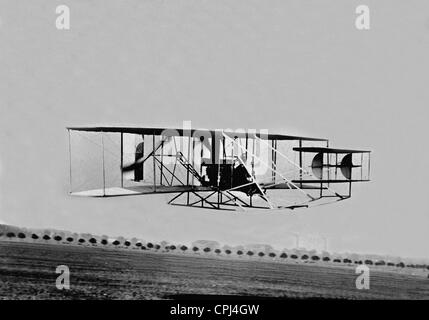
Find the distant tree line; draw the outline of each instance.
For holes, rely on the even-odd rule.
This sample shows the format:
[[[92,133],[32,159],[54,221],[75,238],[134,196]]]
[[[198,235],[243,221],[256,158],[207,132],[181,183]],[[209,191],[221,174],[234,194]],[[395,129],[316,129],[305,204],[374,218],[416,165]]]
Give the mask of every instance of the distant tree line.
[[[156,251],[184,253],[189,252],[220,256],[224,254],[228,256],[246,257],[250,258],[285,260],[283,259],[301,260],[305,263],[311,263],[320,262],[353,265],[351,264],[359,265],[363,264],[368,265],[383,266],[401,268],[416,268],[429,270],[429,265],[420,263],[406,263],[402,261],[387,261],[383,259],[374,259],[370,258],[360,259],[358,255],[352,254],[347,257],[333,256],[327,253],[318,254],[314,252],[304,252],[295,250],[291,252],[275,252],[275,250],[266,252],[249,249],[242,247],[234,248],[226,246],[223,248],[208,245],[201,247],[194,245],[190,248],[185,245],[178,245],[170,244],[164,241],[160,243],[146,242],[141,241],[135,238],[128,240],[122,237],[109,240],[107,236],[97,237],[87,234],[71,234],[66,236],[64,233],[58,233],[46,232],[40,233],[14,232],[10,231],[0,233],[0,237],[11,240],[15,239],[20,240],[40,241],[53,243],[87,245],[98,246],[96,245]]]

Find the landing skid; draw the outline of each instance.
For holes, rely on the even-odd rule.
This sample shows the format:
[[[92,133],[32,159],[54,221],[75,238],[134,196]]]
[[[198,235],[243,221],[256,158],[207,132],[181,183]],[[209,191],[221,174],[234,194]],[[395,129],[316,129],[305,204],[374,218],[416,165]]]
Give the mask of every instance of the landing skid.
[[[229,191],[215,190],[210,191],[184,191],[179,193],[167,203],[171,205],[220,210],[236,211],[237,208],[242,210],[251,209],[269,209],[273,210],[280,209],[292,209],[308,207],[308,205],[296,205],[276,207],[271,207],[264,198],[257,195],[248,196],[245,199],[238,197]]]
[[[170,200],[167,204],[182,206],[213,209],[234,211],[233,207],[244,209],[250,208],[263,209],[270,209],[269,205],[256,205],[252,202],[254,202],[253,196],[249,196],[247,201],[243,199],[236,196],[228,191],[214,190],[209,192],[203,191],[184,191],[180,193]]]

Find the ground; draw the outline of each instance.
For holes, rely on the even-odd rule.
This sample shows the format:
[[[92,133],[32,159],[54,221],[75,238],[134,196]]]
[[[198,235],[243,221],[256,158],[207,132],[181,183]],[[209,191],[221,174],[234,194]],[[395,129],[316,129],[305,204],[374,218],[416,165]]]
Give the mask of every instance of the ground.
[[[254,296],[292,298],[335,298],[358,299],[429,299],[429,280],[421,275],[402,274],[380,270],[370,270],[370,290],[358,290],[355,285],[356,275],[354,267],[289,262],[263,261],[258,258],[243,257],[238,259],[194,254],[152,252],[132,249],[118,249],[80,246],[0,241],[0,299],[158,299],[187,297],[195,295],[232,295],[242,297]],[[58,276],[55,272],[57,265],[67,265],[70,270],[70,290],[58,290],[55,285]]]

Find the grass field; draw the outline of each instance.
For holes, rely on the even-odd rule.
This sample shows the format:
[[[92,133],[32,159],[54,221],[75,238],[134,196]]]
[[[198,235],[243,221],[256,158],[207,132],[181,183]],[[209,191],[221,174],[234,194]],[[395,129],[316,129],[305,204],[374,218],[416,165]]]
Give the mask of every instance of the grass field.
[[[290,298],[402,299],[429,299],[429,279],[424,277],[381,271],[370,271],[370,290],[358,290],[355,286],[356,273],[354,267],[344,267],[260,261],[256,258],[231,259],[184,254],[159,253],[131,250],[120,250],[92,247],[85,247],[68,245],[40,244],[0,241],[0,299],[158,299],[187,297],[197,295],[231,295],[241,297],[256,296]],[[58,265],[67,265],[70,270],[70,290],[58,290],[54,284],[58,275],[55,271]]]

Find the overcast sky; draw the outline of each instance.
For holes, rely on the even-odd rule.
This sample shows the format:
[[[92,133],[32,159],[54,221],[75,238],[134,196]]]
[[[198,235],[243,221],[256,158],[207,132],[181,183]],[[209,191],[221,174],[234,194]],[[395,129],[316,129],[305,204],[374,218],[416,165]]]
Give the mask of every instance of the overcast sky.
[[[359,32],[355,27],[355,9],[360,1],[243,1],[157,1],[153,0],[33,1],[2,0],[0,8],[0,221],[27,227],[49,227],[100,234],[136,236],[149,240],[189,241],[207,239],[230,243],[269,243],[280,248],[293,245],[291,233],[328,236],[331,250],[384,253],[429,258],[429,217],[427,195],[429,152],[427,146],[429,95],[429,3],[425,1],[364,1],[371,9],[371,30]],[[262,212],[234,213],[166,206],[167,195],[104,199],[73,198],[68,195],[68,139],[65,127],[69,125],[90,125],[181,126],[183,120],[190,120],[196,128],[258,128],[292,134],[329,138],[332,146],[372,149],[372,182],[355,186],[353,198],[334,205],[305,210],[272,213]],[[71,8],[71,30],[61,32],[55,28],[55,6],[66,3]]]

